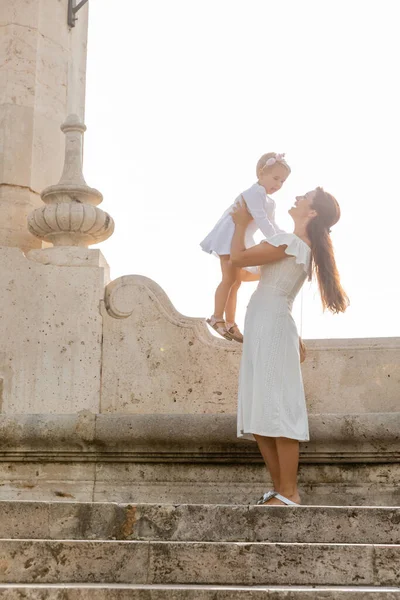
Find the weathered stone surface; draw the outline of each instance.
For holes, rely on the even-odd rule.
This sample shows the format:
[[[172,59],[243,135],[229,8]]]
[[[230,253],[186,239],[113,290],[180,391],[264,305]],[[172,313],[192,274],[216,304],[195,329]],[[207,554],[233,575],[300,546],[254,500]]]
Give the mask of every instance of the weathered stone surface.
[[[101,583],[184,583],[262,585],[400,585],[400,574],[396,566],[400,558],[400,546],[375,547],[371,545],[231,543],[179,542],[50,541],[0,540],[0,580],[4,583],[96,582]],[[384,564],[384,552],[390,560],[390,564]]]
[[[84,113],[86,56],[88,12],[86,6],[80,12],[79,21],[73,31],[67,27],[65,3],[48,0],[33,2],[26,0],[14,0],[0,3],[0,55],[4,58],[0,66],[0,143],[2,150],[0,157],[0,229],[0,245],[17,246],[25,251],[40,247],[41,243],[29,233],[26,224],[27,217],[31,210],[41,205],[39,194],[43,188],[57,181],[62,170],[63,152],[63,136],[58,128],[69,112],[77,112],[82,118]]]
[[[131,510],[134,510],[134,519],[130,528],[126,527],[125,530],[127,539],[131,539],[171,541],[253,541],[254,535],[249,526],[249,511],[247,506],[199,505],[183,505],[179,506],[167,505],[154,505],[149,504],[133,506]]]
[[[400,563],[399,546],[384,546],[378,545],[374,547],[374,566],[376,579],[383,583],[381,585],[390,586],[400,586],[400,569],[399,567]]]
[[[19,249],[2,247],[0,251],[0,272],[2,284],[0,288],[0,337],[3,341],[0,353],[0,378],[4,379],[0,411],[4,413],[77,413],[83,410],[99,413],[101,360],[102,321],[99,311],[104,285],[104,270],[100,267],[58,267],[40,264],[27,259]]]
[[[239,353],[232,343],[217,339],[210,334],[202,320],[187,318],[177,312],[159,286],[147,278],[126,276],[110,283],[106,290],[106,305],[111,314],[104,312],[104,365],[102,395],[103,399],[102,412],[145,413],[223,413],[234,404],[236,392],[232,394],[237,382]],[[221,377],[221,364],[229,377]],[[149,388],[148,383],[151,379],[153,385]]]
[[[6,246],[16,245],[26,250],[30,248],[40,248],[41,242],[28,232],[26,225],[26,221],[28,216],[31,211],[39,206],[41,202],[40,195],[26,188],[17,188],[14,186],[0,185],[0,218],[1,228],[0,233],[1,245]]]
[[[351,585],[385,585],[386,573],[374,573],[373,564],[373,547],[359,545],[349,546],[343,545],[301,544],[297,545],[291,544],[201,543],[155,542],[150,544],[150,559],[149,582],[160,583],[192,583],[196,582],[253,585],[257,584],[296,585],[310,584],[325,585],[340,585],[344,583]],[[395,554],[400,559],[400,547],[391,546],[392,560]],[[394,585],[395,576],[390,582]]]
[[[33,503],[0,503],[0,561],[0,597],[67,600],[120,598],[177,599],[195,599],[267,598],[298,600],[313,598],[334,598],[351,599],[358,592],[358,597],[393,598],[390,594],[400,593],[400,545],[395,544],[400,534],[398,509],[302,507],[190,506],[168,506],[65,503]],[[10,534],[18,538],[27,523],[25,534],[39,539],[3,539]],[[44,539],[48,537],[76,536],[77,540]],[[362,543],[374,537],[374,544]]]
[[[302,506],[295,509],[278,507],[206,505],[157,505],[153,504],[131,505],[104,503],[77,503],[69,502],[0,502],[0,538],[25,539],[80,539],[84,540],[103,539],[135,540],[229,542],[241,541],[246,542],[323,543],[400,544],[400,508]]]
[[[400,509],[359,507],[300,507],[295,510],[283,510],[279,507],[202,505],[184,505],[178,506],[145,504],[131,507],[135,517],[132,523],[131,533],[127,535],[128,539],[186,541],[245,541],[268,542],[370,543],[400,544]],[[123,508],[127,513],[129,508]]]
[[[154,282],[144,277],[131,275],[120,278],[110,283],[106,289],[106,309],[104,316],[104,364],[102,393],[103,399],[102,412],[140,413],[235,413],[237,400],[237,377],[241,350],[239,346],[216,338],[207,331],[204,321],[185,317],[177,312],[161,288]],[[398,338],[353,340],[318,340],[308,342],[308,358],[303,366],[308,407],[310,414],[327,413],[345,413],[394,412],[398,410],[398,388],[400,381],[400,342]]]
[[[48,504],[49,523],[48,536],[36,536],[39,537],[53,539],[79,539],[83,540],[100,539],[124,539],[120,532],[121,530],[122,512],[119,506],[109,503],[84,503],[61,502]]]
[[[176,465],[162,462],[125,465],[103,463],[98,465],[94,495],[95,501],[171,503],[190,503],[243,504],[254,503],[270,485],[263,465],[205,464],[195,464],[185,463]],[[399,486],[400,472],[398,465],[311,465],[305,464],[300,467],[299,482],[303,504],[400,506]]]
[[[172,462],[179,457],[181,463],[184,458],[189,462],[217,462],[249,463],[249,459],[261,463],[261,457],[254,442],[239,440],[236,436],[236,415],[168,415],[158,414],[136,415],[105,415],[83,410],[76,414],[44,414],[0,415],[0,450],[48,452],[54,449],[66,453],[80,449],[91,454],[97,452],[98,459],[110,453],[116,460],[120,455],[125,461],[128,456],[133,461],[144,462],[150,458]],[[400,458],[400,440],[398,434],[400,426],[400,413],[336,414],[310,415],[311,442],[301,443],[301,455],[304,462],[325,464],[332,457],[335,463],[374,462],[396,463]],[[5,376],[6,387],[10,379]]]
[[[168,414],[180,420],[170,420],[167,432],[171,440],[181,434],[188,439],[193,427],[186,430],[182,415],[225,415],[228,419],[220,432],[222,444],[227,444],[226,431],[233,442],[235,436],[232,417],[236,411],[236,393],[239,349],[228,342],[218,340],[206,331],[204,321],[184,317],[175,311],[166,296],[153,281],[137,277],[111,283],[107,288],[105,303],[116,319],[103,308],[104,282],[108,280],[108,269],[98,252],[84,255],[67,250],[63,256],[55,248],[28,253],[30,261],[15,249],[1,248],[0,253],[0,303],[4,308],[0,317],[0,335],[3,342],[0,355],[1,405],[4,413],[70,413],[85,409],[97,412],[146,417],[144,413]],[[400,363],[398,339],[342,342],[310,342],[310,359],[303,368],[312,370],[307,391],[309,401],[311,441],[306,448],[316,456],[322,453],[322,463],[327,449],[318,447],[320,435],[341,456],[349,452],[349,445],[366,453],[377,452],[382,440],[394,440]],[[141,420],[141,428],[155,435],[156,420]],[[134,424],[123,425],[115,420],[115,429],[128,435]],[[211,434],[215,434],[224,422],[210,420]],[[343,379],[340,369],[344,364],[355,369]],[[383,409],[394,415],[392,420],[378,416]],[[313,421],[313,417],[324,414],[329,421]],[[343,358],[351,349],[353,359],[343,363]],[[339,379],[346,382],[344,389],[335,387]],[[133,288],[135,312],[126,318],[132,308]],[[160,422],[159,432],[168,425],[166,421]],[[326,357],[315,362],[314,354]],[[343,409],[351,413],[351,417],[344,416]],[[354,385],[348,380],[352,372]],[[325,394],[321,381],[328,387]]]
[[[7,600],[19,600],[23,598],[29,600],[263,600],[360,600],[364,598],[374,600],[399,600],[400,589],[364,587],[352,588],[320,586],[307,587],[259,586],[197,586],[128,585],[124,584],[116,585],[82,585],[78,587],[71,584],[65,584],[61,587],[39,586],[0,586],[0,598]]]
[[[56,500],[90,502],[93,498],[95,471],[95,463],[77,463],[73,464],[63,463],[48,463],[0,462],[0,500],[42,501],[47,500],[52,501]]]
[[[109,214],[99,209],[97,205],[102,202],[102,194],[97,190],[88,186],[84,178],[82,170],[83,146],[83,137],[86,127],[80,118],[74,114],[70,114],[60,128],[65,134],[65,156],[64,169],[59,183],[46,188],[40,193],[44,204],[33,211],[28,217],[28,228],[31,233],[45,242],[54,244],[55,247],[86,247],[92,244],[100,242],[111,236],[114,230],[114,223]],[[52,258],[52,253],[48,251],[45,254],[48,260]],[[31,257],[37,256],[38,250]]]
[[[89,411],[81,411],[76,415],[0,415],[0,499],[53,500],[61,493],[60,499],[98,502],[243,504],[254,503],[271,484],[255,443],[237,440],[235,433],[235,416],[229,415],[97,415]],[[299,480],[303,504],[400,506],[399,413],[362,415],[315,415],[310,418],[312,442],[302,445]]]
[[[0,538],[25,539],[30,539],[39,537],[46,538],[49,536],[49,503],[15,502],[10,502],[2,501],[0,504]]]
[[[147,462],[122,465],[118,462],[96,463],[76,463],[44,462],[6,462],[0,464],[0,500],[26,500],[49,501],[53,500],[140,503],[172,503],[245,504],[254,503],[271,484],[265,474],[265,469],[261,464],[237,465],[205,465],[185,463],[172,464]],[[300,467],[300,487],[303,504],[337,506],[400,506],[400,473],[398,465],[311,465],[305,464]]]
[[[54,541],[0,540],[0,581],[4,583],[39,583],[82,582],[125,582],[146,583],[149,554],[149,546],[147,542],[124,542]]]
[[[128,466],[101,464],[96,470],[96,482],[94,488],[94,500],[103,502],[109,499],[118,502],[159,502],[225,504],[254,504],[266,489],[271,488],[271,482],[265,475],[265,468],[261,465],[215,465],[185,464],[179,465],[147,463],[139,464]],[[400,474],[398,467],[391,470],[391,466],[369,465],[364,467],[352,466],[321,466],[304,465],[300,467],[299,481],[303,504],[344,506],[349,505],[400,506],[399,488]]]

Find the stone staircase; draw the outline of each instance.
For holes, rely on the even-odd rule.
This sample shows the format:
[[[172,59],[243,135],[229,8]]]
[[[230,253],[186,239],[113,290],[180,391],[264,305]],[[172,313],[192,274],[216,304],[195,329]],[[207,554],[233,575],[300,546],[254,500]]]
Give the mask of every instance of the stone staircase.
[[[146,600],[241,600],[265,598],[276,600],[329,599],[400,599],[400,507],[357,507],[307,506],[290,508],[235,505],[175,505],[56,502],[32,502],[2,501],[0,507],[0,599],[69,600],[141,599]]]

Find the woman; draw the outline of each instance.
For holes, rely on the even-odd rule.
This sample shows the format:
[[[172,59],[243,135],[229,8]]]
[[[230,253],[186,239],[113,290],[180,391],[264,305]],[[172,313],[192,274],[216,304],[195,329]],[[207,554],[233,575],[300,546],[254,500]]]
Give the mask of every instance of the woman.
[[[249,249],[245,249],[245,232],[251,217],[244,203],[232,212],[235,230],[231,248],[231,260],[236,267],[261,266],[260,282],[249,303],[245,323],[244,343],[239,382],[238,423],[238,437],[256,440],[272,479],[274,490],[265,494],[258,504],[279,505],[300,504],[300,498],[297,486],[297,476],[299,456],[299,441],[309,441],[308,422],[300,364],[299,347],[299,337],[291,313],[292,304],[307,277],[316,274],[323,307],[334,313],[344,312],[350,302],[341,286],[330,236],[330,228],[340,219],[340,209],[336,199],[319,187],[296,199],[295,205],[289,211],[295,225],[293,234],[279,233],[260,244]]]

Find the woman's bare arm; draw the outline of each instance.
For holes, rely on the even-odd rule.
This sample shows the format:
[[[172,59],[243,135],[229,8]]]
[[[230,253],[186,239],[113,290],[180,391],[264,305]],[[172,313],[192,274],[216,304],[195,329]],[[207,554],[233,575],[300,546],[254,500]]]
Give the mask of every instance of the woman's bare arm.
[[[245,246],[245,232],[248,225],[236,224],[234,235],[232,241],[230,258],[233,265],[237,267],[259,266],[281,260],[287,257],[285,253],[286,245],[277,247],[271,245],[266,242],[259,244],[248,249]]]

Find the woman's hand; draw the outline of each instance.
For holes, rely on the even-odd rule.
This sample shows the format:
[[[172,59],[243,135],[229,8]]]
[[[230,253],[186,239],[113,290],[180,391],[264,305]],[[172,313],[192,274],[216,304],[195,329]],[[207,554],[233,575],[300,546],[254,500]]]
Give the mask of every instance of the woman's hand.
[[[234,221],[235,225],[240,225],[247,226],[253,219],[247,208],[247,207],[242,195],[241,201],[236,204],[233,208],[231,213],[233,221]]]

